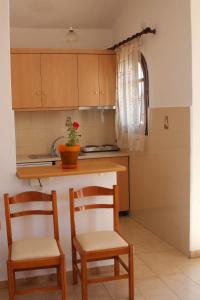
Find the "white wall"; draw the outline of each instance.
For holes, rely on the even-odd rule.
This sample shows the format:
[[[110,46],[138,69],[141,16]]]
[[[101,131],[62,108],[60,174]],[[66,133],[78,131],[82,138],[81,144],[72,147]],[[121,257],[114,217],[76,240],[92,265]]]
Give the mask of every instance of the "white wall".
[[[158,30],[156,36],[150,35],[143,37],[143,43],[142,50],[147,60],[150,77],[150,107],[163,107],[186,106],[190,105],[192,100],[191,91],[191,47],[190,42],[191,38],[190,27],[190,0],[139,0],[127,0],[125,8],[113,29],[113,33],[115,42],[120,41],[136,32],[141,31],[142,27],[149,26]]]
[[[9,21],[9,9],[7,0],[0,0],[0,39],[2,41],[0,52],[0,112],[0,142],[1,140],[0,153],[0,213],[1,228],[0,235],[0,281],[7,279],[6,269],[7,251],[7,243],[4,211],[3,198],[3,194],[8,192],[12,195],[21,192],[29,190],[35,190],[35,188],[31,188],[27,180],[18,180],[15,174],[16,172],[15,148],[14,123],[13,112],[11,108],[10,68],[10,60]],[[51,178],[40,191],[47,192],[53,189],[57,190],[58,198],[58,205],[60,234],[60,238],[63,250],[67,255],[67,270],[71,269],[70,233],[69,201],[68,200],[67,190],[71,187],[79,188],[88,185],[100,185],[110,187],[116,183],[116,173],[107,173],[105,174],[98,174],[74,176],[55,178]],[[30,236],[47,236],[50,232],[50,224],[43,223],[40,216],[36,216],[37,220],[31,218],[24,218],[18,225],[18,220],[14,220],[14,226],[15,238],[18,239],[22,237],[26,238]],[[101,227],[110,229],[113,223],[111,212],[103,212],[104,218],[104,222],[102,225],[102,211],[96,216],[85,216],[87,221],[82,219],[81,223],[77,222],[80,230],[80,225],[82,223],[81,230],[89,231],[92,222],[94,228],[100,230]],[[30,272],[28,276],[33,275]]]
[[[10,50],[9,31],[9,1],[5,0],[0,0],[0,41],[1,41],[0,58],[0,102],[0,167],[0,212],[1,227],[0,238],[1,251],[0,260],[0,281],[3,277],[5,278],[5,260],[7,253],[7,249],[5,233],[4,211],[3,206],[3,202],[2,197],[4,193],[12,191],[16,186],[17,180],[15,176],[15,169],[16,171],[15,162],[15,151],[14,120],[13,113],[11,107],[11,100],[10,77],[10,58],[9,54]]]
[[[3,194],[9,192],[11,195],[31,189],[27,181],[17,180],[16,173],[16,156],[14,115],[11,107],[10,62],[10,39],[9,16],[9,1],[5,0],[0,0],[0,39],[1,43],[0,54],[0,137],[0,200],[0,220],[1,224],[0,235],[0,280],[6,280],[7,241],[3,200]],[[55,47],[64,47],[61,33],[59,36],[59,30],[55,32],[51,31],[49,36],[46,31],[40,35],[38,31],[36,33],[30,30],[16,30],[14,36],[12,30],[12,47]],[[61,239],[64,251],[67,249],[68,265],[68,271],[71,266],[70,259],[69,211],[67,207],[67,188],[64,177],[60,181],[58,179],[50,181],[49,185],[45,187],[44,192],[53,189],[59,189],[59,200],[64,200],[59,202],[58,206],[61,207],[60,223]],[[102,31],[102,33],[91,31],[92,34],[86,38],[85,32],[82,36],[82,38],[78,47],[88,47],[103,48],[110,45],[110,36],[106,31]],[[85,175],[83,183],[82,177],[74,177],[68,178],[68,184],[77,186],[81,184],[92,183],[97,184],[97,182],[110,186],[116,182],[116,178],[115,174],[105,174],[105,176],[99,177],[97,175],[89,177]],[[18,233],[25,235],[33,233],[37,234],[40,233],[41,224],[40,221],[36,223],[31,223],[30,227],[27,226],[25,220],[22,227],[14,226]],[[112,220],[109,216],[107,225],[111,224]],[[44,231],[49,232],[48,225]],[[61,208],[65,206],[65,211]],[[93,39],[90,42],[91,35]],[[68,229],[68,235],[66,233]]]
[[[71,43],[66,42],[66,38],[67,30],[65,29],[50,29],[28,28],[11,28],[11,47],[14,48],[48,48],[94,48],[105,49],[113,45],[112,38],[112,31],[108,29],[81,29],[77,30],[78,37],[78,41]]]
[[[190,227],[190,247],[191,251],[200,250],[200,235],[199,237],[200,229],[200,136],[199,132],[200,124],[200,86],[199,82],[200,74],[200,20],[199,14],[200,10],[200,4],[199,0],[191,0],[191,8],[192,30],[192,69],[193,87],[193,101],[191,111],[191,195],[190,204],[191,210]]]

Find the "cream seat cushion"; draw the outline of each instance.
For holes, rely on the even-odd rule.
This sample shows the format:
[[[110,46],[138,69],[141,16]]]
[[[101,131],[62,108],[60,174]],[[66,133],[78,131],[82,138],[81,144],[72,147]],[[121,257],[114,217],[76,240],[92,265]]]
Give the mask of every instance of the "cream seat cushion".
[[[117,232],[113,231],[99,231],[95,232],[91,232],[82,234],[78,234],[76,237],[82,247],[85,251],[94,251],[99,250],[116,248],[123,247],[127,247],[128,245],[127,243]]]
[[[12,250],[11,259],[14,260],[21,260],[36,259],[48,257],[55,257],[60,256],[60,253],[55,239],[44,237],[46,238],[35,238],[19,240],[12,243]]]

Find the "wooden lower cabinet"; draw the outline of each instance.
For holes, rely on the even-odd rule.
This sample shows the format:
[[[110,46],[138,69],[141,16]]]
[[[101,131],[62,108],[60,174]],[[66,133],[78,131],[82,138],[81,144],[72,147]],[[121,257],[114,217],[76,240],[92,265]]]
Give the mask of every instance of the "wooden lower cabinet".
[[[129,157],[127,156],[123,157],[119,157],[101,158],[96,158],[99,160],[105,161],[109,161],[120,164],[126,167],[126,171],[124,172],[118,172],[117,175],[117,183],[119,186],[119,211],[122,212],[128,212],[130,207],[130,201],[129,182]]]

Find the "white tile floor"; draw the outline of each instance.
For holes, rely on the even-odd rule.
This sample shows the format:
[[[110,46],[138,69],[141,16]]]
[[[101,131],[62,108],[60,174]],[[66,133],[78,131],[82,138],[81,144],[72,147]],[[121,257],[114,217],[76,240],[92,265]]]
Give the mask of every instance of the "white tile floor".
[[[124,236],[126,238],[134,244],[135,248],[135,300],[174,300],[178,299],[187,300],[200,300],[200,259],[189,259],[161,240],[132,219],[125,217],[120,218],[121,228],[121,232]],[[112,282],[89,286],[89,300],[107,300],[112,299],[121,300],[128,299],[128,284],[126,279],[121,281]],[[68,300],[77,300],[81,299],[81,292],[80,285],[73,287],[69,279],[68,286]],[[15,299],[43,300],[60,299],[59,293],[54,294],[38,295],[18,297]],[[0,292],[0,300],[8,300],[7,289],[2,289]]]

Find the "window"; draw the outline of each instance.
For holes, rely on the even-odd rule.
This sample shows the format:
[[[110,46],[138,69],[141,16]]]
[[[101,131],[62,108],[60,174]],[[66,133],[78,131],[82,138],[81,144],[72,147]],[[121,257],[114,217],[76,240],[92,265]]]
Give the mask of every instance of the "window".
[[[148,122],[147,118],[148,104],[149,99],[148,94],[148,74],[146,62],[143,55],[141,55],[139,44],[139,40],[135,40],[135,41],[120,48],[117,52],[117,98],[116,121],[116,133],[118,144],[123,147],[127,146],[131,151],[139,148],[139,143],[142,149],[143,140],[142,136],[148,135]]]
[[[143,54],[141,54],[141,61],[139,64],[138,72],[139,78],[138,82],[139,86],[139,99],[141,102],[141,106],[140,104],[141,110],[140,114],[141,118],[141,123],[144,123],[145,121],[144,127],[145,125],[145,135],[148,135],[148,116],[149,98],[149,81],[147,65],[145,58]]]

